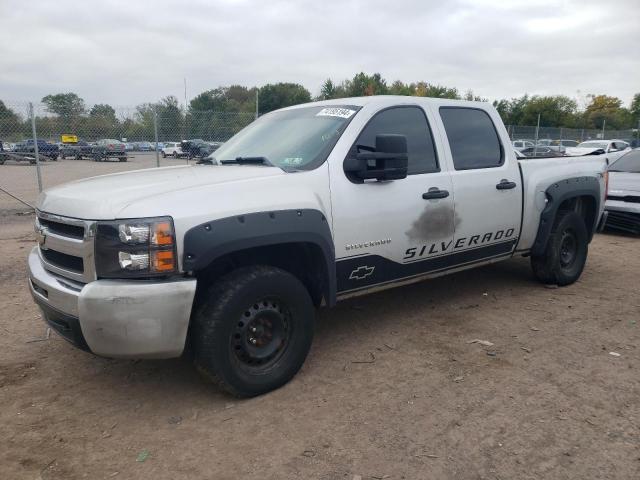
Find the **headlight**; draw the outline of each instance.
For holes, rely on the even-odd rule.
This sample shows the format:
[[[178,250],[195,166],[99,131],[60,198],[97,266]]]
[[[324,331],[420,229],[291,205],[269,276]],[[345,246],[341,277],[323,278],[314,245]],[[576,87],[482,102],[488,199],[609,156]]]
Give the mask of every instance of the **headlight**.
[[[158,217],[160,218],[133,219],[98,222],[95,247],[96,270],[98,278],[121,278],[161,276],[176,273],[177,269],[177,262],[175,238],[173,223],[171,217]]]

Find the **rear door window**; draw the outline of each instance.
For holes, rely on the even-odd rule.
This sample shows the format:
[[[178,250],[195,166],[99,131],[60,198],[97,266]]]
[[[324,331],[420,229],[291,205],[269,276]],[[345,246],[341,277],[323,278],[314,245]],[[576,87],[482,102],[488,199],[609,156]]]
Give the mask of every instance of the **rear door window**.
[[[460,170],[500,167],[504,161],[504,152],[495,127],[490,117],[485,111],[473,108],[457,107],[440,107],[440,114],[448,138],[455,169]]]

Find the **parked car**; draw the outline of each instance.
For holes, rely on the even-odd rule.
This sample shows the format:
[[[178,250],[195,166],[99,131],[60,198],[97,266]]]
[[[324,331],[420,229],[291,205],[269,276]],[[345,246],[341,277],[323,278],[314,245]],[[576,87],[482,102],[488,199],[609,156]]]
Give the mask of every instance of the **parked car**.
[[[37,139],[37,144],[39,156],[43,159],[49,159],[53,161],[57,161],[59,154],[59,149],[57,145],[41,139]],[[32,138],[17,143],[14,150],[17,153],[35,155],[35,144]]]
[[[635,149],[624,154],[609,166],[609,188],[605,205],[606,219],[606,227],[640,235],[640,149]]]
[[[206,157],[215,151],[222,144],[219,142],[207,142],[201,139],[194,139],[192,140],[185,140],[181,142],[181,150],[189,159],[198,158],[202,159]]]
[[[187,155],[182,151],[180,142],[166,142],[161,150],[162,157],[165,158],[168,156],[171,156],[177,158]]]
[[[512,140],[512,145],[516,150],[520,151],[523,149],[535,146],[534,142],[526,140],[514,140],[513,142]]]
[[[613,163],[631,148],[629,144],[622,140],[613,139],[615,140],[591,140],[580,143],[577,147],[566,148],[565,152],[567,155],[574,156],[600,154],[605,154],[609,164]]]
[[[134,144],[130,142],[126,142],[125,145],[125,151],[134,151],[135,149],[135,148]]]
[[[68,157],[74,157],[77,161],[85,157],[91,157],[93,151],[91,145],[85,141],[79,141],[74,144],[61,144],[59,148],[60,148],[60,155],[62,159],[66,159]]]
[[[565,155],[556,148],[549,146],[533,146],[535,147],[530,147],[520,150],[521,153],[527,157],[553,157],[561,156]]]
[[[559,140],[554,140],[551,142],[551,146],[569,147],[571,148],[579,146],[579,142],[574,140],[570,140],[564,139],[561,140],[557,139]]]
[[[302,366],[313,342],[316,307],[332,307],[340,300],[521,256],[530,257],[533,273],[541,283],[562,286],[576,283],[585,268],[589,243],[600,226],[606,192],[604,157],[594,156],[575,158],[517,160],[499,114],[489,103],[427,98],[387,96],[374,96],[310,103],[270,112],[248,126],[218,149],[215,163],[143,170],[89,178],[50,188],[39,195],[36,205],[36,245],[28,255],[28,288],[48,325],[76,346],[98,355],[113,358],[179,358],[188,344],[198,369],[234,395],[248,397],[265,393],[286,384]],[[47,361],[58,365],[56,350]]]
[[[112,158],[116,158],[121,162],[127,162],[127,156],[124,142],[114,139],[102,139],[97,141],[95,146],[92,147],[92,152],[91,154],[94,161],[104,161]]]
[[[151,143],[146,141],[141,141],[143,142],[136,142],[136,150],[145,152],[146,151],[153,151],[155,146]]]

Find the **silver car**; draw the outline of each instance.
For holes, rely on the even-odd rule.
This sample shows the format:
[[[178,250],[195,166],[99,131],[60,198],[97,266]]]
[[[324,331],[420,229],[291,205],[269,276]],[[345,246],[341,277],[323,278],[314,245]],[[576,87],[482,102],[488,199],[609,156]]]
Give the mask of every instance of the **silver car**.
[[[607,216],[606,226],[610,228],[640,235],[640,148],[630,151],[619,158],[609,166],[609,182],[607,198],[605,205]]]

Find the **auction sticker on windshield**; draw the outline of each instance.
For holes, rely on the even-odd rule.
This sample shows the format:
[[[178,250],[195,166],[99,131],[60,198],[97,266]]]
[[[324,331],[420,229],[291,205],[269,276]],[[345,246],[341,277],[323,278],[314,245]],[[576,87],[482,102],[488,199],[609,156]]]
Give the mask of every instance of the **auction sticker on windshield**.
[[[316,114],[316,116],[331,116],[345,118],[349,118],[357,111],[353,110],[344,108],[325,108]]]

